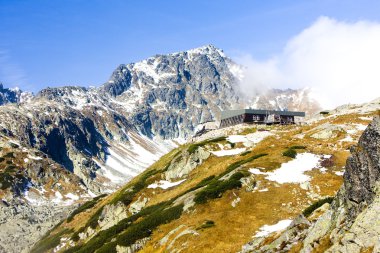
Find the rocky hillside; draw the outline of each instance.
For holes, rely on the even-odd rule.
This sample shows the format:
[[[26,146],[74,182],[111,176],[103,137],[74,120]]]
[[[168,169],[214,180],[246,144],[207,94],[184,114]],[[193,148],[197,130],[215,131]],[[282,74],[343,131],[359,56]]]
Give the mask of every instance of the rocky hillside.
[[[16,88],[12,89],[4,88],[3,84],[0,81],[0,106],[9,103],[19,103],[27,101],[31,99],[33,95],[31,94],[33,93],[26,92],[22,92],[20,89]]]
[[[284,232],[273,234],[265,238],[258,238],[243,247],[243,252],[348,252],[352,253],[359,252],[380,252],[380,226],[378,216],[379,216],[380,200],[379,184],[380,180],[380,117],[376,117],[373,121],[361,136],[358,144],[351,147],[351,156],[347,159],[346,168],[344,175],[344,182],[334,199],[331,199],[330,204],[321,202],[308,212],[298,217]]]
[[[349,147],[357,141],[365,128],[376,114],[380,104],[373,102],[370,110],[363,112],[360,108],[370,108],[366,105],[346,108],[335,111],[302,125],[292,126],[237,126],[208,132],[193,139],[195,141],[180,146],[164,156],[145,171],[115,193],[98,201],[89,207],[85,205],[74,211],[72,215],[35,245],[31,252],[195,252],[236,252],[241,250],[254,252],[265,244],[276,239],[271,233],[285,228],[290,224],[299,229],[308,229],[312,222],[327,209],[325,204],[318,212],[313,209],[325,203],[329,203],[342,185],[346,159],[349,155]],[[279,248],[269,248],[269,252],[287,251],[288,244],[280,242]],[[310,245],[322,244],[323,240],[310,239]],[[310,219],[297,217],[303,211]],[[248,244],[252,237],[262,239]],[[340,202],[334,200],[331,206],[338,206]],[[348,212],[347,215],[357,215],[357,212]],[[362,156],[354,159],[362,163]],[[338,219],[338,223],[349,221]],[[346,176],[351,169],[347,166]],[[361,209],[366,207],[357,202]],[[302,236],[294,237],[295,242]],[[357,151],[365,149],[358,146]],[[352,177],[352,181],[357,181],[356,177]],[[369,181],[369,185],[373,185],[374,181]],[[286,235],[280,238],[291,238]],[[327,231],[335,231],[333,227]],[[366,138],[362,137],[360,143]]]
[[[17,244],[17,251],[30,245],[34,238],[21,244],[18,238],[6,232],[17,224],[24,224],[24,228],[16,233],[21,237],[37,230],[35,239],[58,221],[55,217],[64,217],[64,213],[70,211],[70,206],[79,203],[96,194],[111,193],[139,174],[163,155],[179,145],[192,135],[197,126],[201,123],[219,120],[220,110],[247,106],[250,101],[243,99],[237,85],[240,75],[240,67],[229,58],[219,49],[210,44],[193,50],[165,55],[157,55],[139,62],[119,66],[113,73],[109,81],[97,88],[74,87],[70,86],[44,89],[34,96],[16,89],[7,89],[0,85],[0,144],[2,160],[0,169],[1,183],[0,196],[4,198],[3,218],[13,212],[14,218],[0,225],[0,240],[11,248]],[[260,99],[250,98],[260,102],[256,106],[267,107],[266,101],[275,109],[294,109],[305,104],[303,91],[277,91]],[[27,217],[32,213],[38,214],[38,223]],[[50,214],[47,220],[41,217],[47,217],[45,210]],[[191,165],[188,170],[192,170],[195,165]]]
[[[239,76],[239,66],[230,59],[220,50],[211,45],[183,52],[164,55],[158,55],[143,61],[119,66],[114,72],[108,82],[98,88],[66,87],[44,89],[31,99],[25,100],[21,99],[23,93],[1,88],[9,102],[18,102],[0,107],[0,130],[6,137],[16,139],[23,145],[40,150],[53,160],[82,179],[84,185],[94,192],[111,191],[136,175],[178,144],[193,134],[194,130],[200,123],[219,120],[220,110],[246,106],[249,102],[241,99],[237,83]],[[300,109],[303,104],[311,110],[315,110],[314,103],[306,104],[307,98],[305,91],[277,90],[255,99],[257,107],[280,109]]]

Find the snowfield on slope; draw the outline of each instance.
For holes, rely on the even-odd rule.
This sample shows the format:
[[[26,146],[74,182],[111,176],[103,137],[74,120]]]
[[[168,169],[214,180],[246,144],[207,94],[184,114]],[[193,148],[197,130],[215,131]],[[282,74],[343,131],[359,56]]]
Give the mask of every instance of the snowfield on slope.
[[[158,183],[154,183],[148,186],[147,188],[156,189],[156,188],[167,189],[178,185],[184,182],[187,179],[184,179],[176,182],[172,182],[164,180],[160,180]]]
[[[292,220],[291,220],[285,219],[287,220],[282,220],[277,223],[273,225],[265,225],[259,228],[259,230],[254,237],[264,237],[274,232],[280,231],[285,229],[286,228],[291,224]]]
[[[321,158],[320,156],[310,153],[300,153],[302,154],[297,154],[296,158],[286,163],[283,163],[280,168],[272,172],[268,172],[266,179],[282,184],[285,183],[302,183],[310,180],[309,176],[304,174],[304,172],[312,170],[314,168],[320,168],[319,162]]]
[[[231,135],[227,137],[227,141],[231,142],[232,143],[243,143],[244,146],[249,147],[250,147],[260,142],[267,137],[272,135],[274,134],[268,131],[257,131],[259,132],[252,133],[245,135]]]
[[[263,172],[259,169],[255,168],[252,168],[248,171],[253,174],[260,175],[267,175],[266,178],[267,180],[274,181],[281,184],[286,183],[302,183],[310,180],[309,176],[304,174],[304,172],[309,171],[315,168],[325,171],[325,168],[321,167],[320,162],[322,158],[329,158],[329,155],[317,155],[310,153],[300,153],[302,154],[297,154],[296,158],[286,163],[283,163],[280,168],[275,170],[272,172]]]
[[[213,151],[209,151],[213,154],[219,157],[223,156],[227,156],[236,155],[241,153],[247,150],[245,149],[247,148],[238,148],[236,149],[227,150]]]

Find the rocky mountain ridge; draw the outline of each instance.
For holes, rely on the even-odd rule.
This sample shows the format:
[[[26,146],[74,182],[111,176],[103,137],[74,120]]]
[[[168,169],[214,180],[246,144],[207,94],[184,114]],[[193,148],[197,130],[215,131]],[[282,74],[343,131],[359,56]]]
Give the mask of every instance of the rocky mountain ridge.
[[[245,107],[248,102],[241,100],[237,83],[239,66],[230,59],[219,49],[211,45],[173,54],[155,56],[143,61],[119,66],[114,72],[108,82],[98,88],[92,87],[87,88],[70,86],[44,89],[34,96],[19,90],[5,89],[1,86],[0,95],[4,104],[0,108],[0,139],[1,147],[7,146],[6,156],[12,152],[16,155],[9,160],[18,170],[7,171],[8,166],[1,169],[1,175],[15,182],[4,184],[1,194],[10,207],[19,210],[33,210],[33,208],[23,208],[19,206],[19,201],[11,202],[12,197],[27,205],[35,205],[36,210],[47,201],[59,199],[60,211],[65,212],[69,210],[64,205],[67,201],[76,204],[93,195],[113,191],[135,176],[172,149],[183,143],[200,123],[218,120],[220,111],[241,106]],[[43,174],[28,172],[28,151],[33,158],[38,153],[38,160],[47,161],[34,170],[46,171],[50,164],[56,169],[51,172],[59,177],[60,172],[64,187],[53,186],[44,180]],[[285,91],[292,96],[287,101],[280,91],[275,91],[273,97],[282,97],[269,105],[282,109],[288,103],[298,101],[294,94],[304,94],[297,91]],[[40,224],[45,230],[55,224],[50,222]],[[11,246],[14,239],[5,236],[5,241]],[[8,147],[9,143],[16,143],[20,148]],[[194,160],[187,168],[192,168],[198,163]],[[26,222],[32,226],[24,232],[33,231],[33,223]],[[18,176],[23,178],[22,185],[18,185]],[[76,182],[71,189],[67,182]],[[15,215],[16,224],[20,216]],[[261,99],[259,103],[264,103],[265,99]]]
[[[192,252],[196,250],[204,252],[224,251],[233,252],[239,251],[252,237],[261,239],[245,245],[243,251],[256,252],[261,248],[265,252],[287,252],[291,250],[298,252],[302,247],[296,243],[306,237],[308,228],[327,210],[326,204],[317,211],[311,209],[315,204],[336,194],[343,181],[342,176],[349,147],[358,140],[362,132],[380,108],[380,103],[373,103],[355,107],[356,114],[349,108],[322,116],[317,120],[311,120],[309,124],[290,126],[257,126],[243,125],[210,131],[175,149],[160,159],[149,168],[115,193],[98,202],[93,208],[75,212],[74,218],[66,220],[46,237],[33,247],[35,251],[52,252],[160,252]],[[297,217],[302,210],[311,210],[309,218]],[[286,228],[290,223],[293,229],[282,235],[279,230]],[[325,240],[311,240],[312,247],[318,244],[322,244]],[[52,239],[59,243],[53,245],[46,245]],[[361,108],[372,108],[367,112]],[[295,233],[300,230],[305,233]]]
[[[22,91],[18,88],[14,88],[8,89],[10,88],[4,88],[3,84],[0,81],[0,106],[9,103],[21,103],[30,100],[33,96],[33,94],[29,92],[24,92]]]
[[[115,179],[120,182],[124,182],[146,167],[176,145],[172,140],[182,141],[192,135],[199,123],[219,120],[220,110],[244,106],[247,102],[241,101],[237,84],[239,66],[230,59],[219,49],[210,44],[193,50],[165,55],[158,55],[143,61],[119,66],[113,73],[109,81],[99,88],[67,87],[42,89],[36,96],[28,100],[14,99],[18,104],[9,104],[0,108],[0,129],[6,137],[15,137],[24,145],[39,149],[65,168],[79,176],[87,187],[96,192],[103,191],[101,186],[102,178],[106,180]],[[283,92],[276,89],[271,95],[268,93],[255,101],[257,106],[284,109],[284,107],[297,109],[305,98],[303,90],[297,98],[298,92],[289,90]],[[143,157],[138,155],[139,150],[144,150],[154,158],[146,162]],[[112,165],[107,164],[108,159]],[[268,101],[269,105],[263,102]]]

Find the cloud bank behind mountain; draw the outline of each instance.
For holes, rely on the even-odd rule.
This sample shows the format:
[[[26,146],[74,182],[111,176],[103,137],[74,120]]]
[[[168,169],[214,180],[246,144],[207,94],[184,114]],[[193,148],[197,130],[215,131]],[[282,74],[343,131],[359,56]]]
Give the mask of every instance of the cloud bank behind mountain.
[[[253,56],[245,54],[234,58],[245,67],[244,77],[241,83],[241,88],[255,92],[263,88],[300,88],[309,87],[311,91],[311,96],[319,101],[324,108],[330,108],[347,103],[362,103],[380,97],[380,23],[365,21],[350,22],[340,21],[327,17],[320,17],[318,20],[288,41],[281,52],[266,60],[257,60]]]

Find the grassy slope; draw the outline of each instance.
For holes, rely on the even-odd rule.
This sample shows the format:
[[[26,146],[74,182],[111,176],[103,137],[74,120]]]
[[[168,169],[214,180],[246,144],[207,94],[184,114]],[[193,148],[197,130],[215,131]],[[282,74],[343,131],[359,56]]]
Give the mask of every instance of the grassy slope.
[[[200,227],[208,220],[213,221],[215,225],[206,229],[197,230],[198,235],[184,235],[172,243],[171,247],[180,249],[182,244],[186,242],[186,247],[183,252],[192,252],[196,251],[209,252],[227,252],[238,251],[262,225],[275,223],[282,219],[291,218],[301,212],[314,201],[307,196],[307,192],[300,188],[298,184],[285,184],[281,185],[265,180],[264,175],[255,175],[255,180],[260,182],[259,189],[269,188],[267,192],[248,192],[243,188],[238,188],[226,191],[220,198],[208,199],[206,203],[197,205],[188,213],[183,213],[180,217],[160,226],[153,230],[152,239],[141,252],[164,252],[174,238],[185,229],[195,229]],[[140,196],[148,197],[150,199],[147,205],[150,206],[174,199],[194,187],[207,177],[220,175],[225,172],[229,165],[255,155],[264,153],[268,155],[249,162],[238,168],[243,170],[259,167],[269,171],[279,168],[281,164],[293,159],[282,155],[291,146],[302,145],[306,146],[306,151],[318,154],[333,154],[334,165],[329,167],[327,173],[321,173],[316,170],[307,173],[313,177],[311,182],[313,189],[322,196],[332,196],[340,186],[343,179],[332,172],[341,170],[348,155],[347,149],[351,143],[339,143],[340,139],[344,138],[342,133],[332,140],[317,140],[310,137],[316,124],[299,127],[289,126],[277,126],[268,128],[276,131],[276,135],[267,138],[251,149],[251,153],[244,156],[232,156],[218,157],[212,156],[190,173],[185,182],[178,186],[167,190],[157,189],[146,189],[147,185],[161,178],[162,172],[176,155],[183,150],[188,150],[189,145],[182,146],[166,155],[148,169],[144,174],[137,177],[117,192],[106,198],[100,200],[94,207],[74,216],[71,222],[65,222],[52,232],[53,235],[64,231],[77,231],[85,226],[88,221],[104,205],[112,202],[124,195],[127,189],[144,179],[144,186],[133,194],[132,202]],[[325,122],[341,123],[350,122],[368,124],[368,121],[359,120],[357,115],[349,116],[343,115],[333,119],[327,119],[317,123],[318,125]],[[162,246],[157,242],[171,231],[181,225],[185,225],[170,236],[167,244]],[[239,196],[240,200],[236,207],[232,207],[231,202]],[[306,134],[303,139],[295,138],[296,134]],[[247,133],[255,131],[243,130]],[[146,176],[150,170],[152,175]],[[297,152],[304,152],[304,150],[297,150]],[[317,187],[321,190],[318,192]]]

